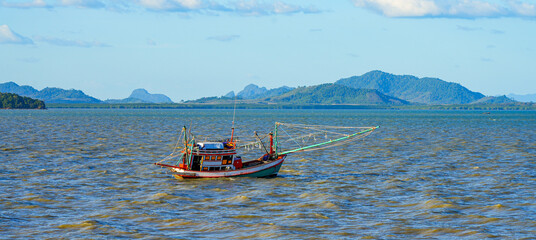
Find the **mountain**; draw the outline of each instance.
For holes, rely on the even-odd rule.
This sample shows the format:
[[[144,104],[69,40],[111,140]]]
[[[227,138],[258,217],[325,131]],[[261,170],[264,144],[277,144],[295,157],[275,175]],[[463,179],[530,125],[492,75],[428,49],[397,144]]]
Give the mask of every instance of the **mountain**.
[[[70,90],[66,90],[59,88],[46,88],[39,91],[29,86],[20,86],[13,82],[8,82],[6,83],[0,84],[0,92],[9,93],[14,93],[23,96],[37,99],[42,100],[47,103],[98,103],[103,102],[85,94],[81,91],[72,89]]]
[[[103,102],[95,98],[87,95],[81,91],[72,89],[70,90],[66,90],[59,88],[51,88],[47,87],[35,94],[35,98],[42,100],[48,103],[98,103]]]
[[[250,84],[246,86],[242,91],[238,92],[237,96],[243,99],[254,99],[258,97],[256,96],[260,96],[268,91],[265,87],[263,87],[261,88],[254,84]]]
[[[135,89],[127,99],[138,99],[146,102],[153,103],[172,103],[172,101],[170,98],[163,94],[150,94],[147,90],[143,89]]]
[[[232,91],[230,92],[223,96],[223,97],[228,98],[234,98],[235,97],[235,93],[236,92]]]
[[[516,101],[523,102],[536,102],[536,94],[530,94],[522,95],[514,94],[510,93],[512,94],[508,94],[507,97],[512,99]]]
[[[291,91],[293,88],[285,86],[268,90],[264,87],[261,88],[254,84],[249,84],[241,91],[237,94],[237,97],[244,99],[257,99],[270,97],[275,96]]]
[[[111,104],[126,103],[150,103],[150,102],[135,98],[132,98],[128,97],[130,98],[120,99],[108,99],[103,102]]]
[[[368,89],[357,89],[341,85],[328,83],[309,87],[300,87],[280,95],[263,99],[270,102],[297,104],[360,104],[364,105],[379,104],[379,105],[388,104],[397,105],[408,104],[408,102],[406,101],[385,95],[376,90]]]
[[[27,97],[39,99],[47,103],[102,103],[103,101],[87,95],[83,91],[73,89],[69,90],[58,88],[47,87],[39,91],[30,86],[20,86],[13,82],[8,82],[0,84],[0,92],[7,93],[12,93]],[[162,94],[150,94],[144,89],[137,89],[132,92],[129,98],[123,99],[112,99],[104,101],[107,103],[172,103],[170,98]]]
[[[509,98],[503,95],[504,96],[491,96],[485,97],[471,103],[472,104],[504,104],[515,103],[516,101]]]
[[[283,86],[281,87],[268,90],[264,96],[262,98],[269,97],[280,95],[288,92],[294,89],[296,89],[291,87],[285,86]]]
[[[482,93],[473,92],[462,86],[460,84],[447,82],[436,78],[419,78],[409,75],[395,75],[379,71],[372,71],[360,76],[356,76],[340,79],[334,83],[358,89],[376,89],[384,94],[412,102],[428,104],[465,104],[473,102],[485,97]]]
[[[193,103],[212,104],[231,104],[235,103],[235,99],[233,98],[229,98],[224,96],[220,97],[214,97],[204,97],[194,100],[188,100],[183,103]],[[254,100],[246,100],[246,102],[253,103]],[[245,101],[240,101],[243,102]]]
[[[21,96],[17,94],[11,93],[0,93],[0,109],[46,109],[45,104],[43,101],[26,97]]]
[[[0,92],[7,93],[12,93],[23,96],[33,96],[39,91],[34,88],[30,86],[25,86],[27,85],[20,86],[17,84],[13,82],[8,82],[0,84]]]

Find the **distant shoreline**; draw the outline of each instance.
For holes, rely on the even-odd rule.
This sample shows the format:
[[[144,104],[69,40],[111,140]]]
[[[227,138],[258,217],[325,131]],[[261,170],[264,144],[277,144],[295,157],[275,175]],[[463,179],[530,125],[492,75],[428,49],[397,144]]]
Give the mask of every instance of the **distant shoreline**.
[[[236,109],[364,109],[409,110],[536,110],[536,103],[517,103],[515,104],[467,104],[445,105],[343,105],[304,105],[282,104],[237,104]],[[236,106],[233,104],[203,104],[181,103],[168,103],[164,104],[146,103],[119,103],[115,104],[105,103],[47,103],[47,108],[52,109],[56,108],[65,109],[71,108],[72,109],[232,109]]]

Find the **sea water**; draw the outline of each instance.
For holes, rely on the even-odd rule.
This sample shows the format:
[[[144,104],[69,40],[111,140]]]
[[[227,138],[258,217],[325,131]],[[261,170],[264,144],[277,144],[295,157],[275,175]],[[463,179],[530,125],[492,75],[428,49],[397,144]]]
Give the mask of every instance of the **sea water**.
[[[44,111],[20,110],[0,110],[0,238],[86,238],[99,239],[118,238],[239,239],[262,238],[321,239],[415,239],[481,239],[486,238],[533,239],[536,235],[536,111],[433,111],[385,110],[237,110],[235,124],[237,135],[252,135],[254,131],[269,131],[276,122],[346,126],[381,126],[373,134],[364,139],[345,145],[312,152],[289,155],[276,178],[175,179],[163,169],[153,164],[171,152],[183,126],[192,127],[196,134],[230,134],[233,110],[71,110],[52,109]]]

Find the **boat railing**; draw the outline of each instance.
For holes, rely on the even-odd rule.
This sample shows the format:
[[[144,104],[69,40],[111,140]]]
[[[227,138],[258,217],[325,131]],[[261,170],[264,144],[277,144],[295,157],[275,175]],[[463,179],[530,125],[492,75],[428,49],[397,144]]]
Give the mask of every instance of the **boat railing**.
[[[227,155],[236,154],[236,149],[219,149],[213,150],[215,149],[210,150],[202,149],[194,150],[194,152],[197,154],[204,154],[223,155]]]

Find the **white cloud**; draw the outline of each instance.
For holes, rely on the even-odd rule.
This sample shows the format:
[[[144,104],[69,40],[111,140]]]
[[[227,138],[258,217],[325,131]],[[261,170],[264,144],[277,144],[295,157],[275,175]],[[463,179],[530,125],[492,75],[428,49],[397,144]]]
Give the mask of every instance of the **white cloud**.
[[[5,7],[16,8],[43,8],[66,7],[72,7],[93,8],[101,8],[107,6],[104,2],[100,0],[62,0],[48,1],[48,3],[43,0],[34,0],[32,1],[20,2],[3,1],[1,5]]]
[[[454,1],[449,5],[445,5],[443,11],[443,15],[447,16],[460,17],[486,17],[503,16],[507,15],[508,9],[498,4],[477,0],[472,1],[470,0],[457,0],[459,1]]]
[[[392,17],[418,17],[425,16],[431,14],[438,14],[440,10],[433,0],[408,0],[404,1],[396,0],[354,0],[355,5],[359,7],[363,7],[377,11],[387,16]]]
[[[177,3],[178,1],[181,5],[191,9],[193,9],[197,8],[201,6],[201,1],[199,0],[176,0]]]
[[[317,13],[321,11],[312,6],[306,7],[290,4],[283,1],[275,0],[179,0],[32,0],[34,1],[26,0],[22,2],[14,0],[10,0],[4,1],[0,0],[0,6],[15,8],[51,8],[68,7],[89,8],[96,9],[103,8],[109,10],[118,10],[116,11],[137,9],[148,10],[158,12],[183,12],[214,13],[236,13],[241,15],[256,16],[284,14],[307,13]]]
[[[235,2],[229,5],[228,9],[231,11],[246,15],[251,15],[255,16],[264,15],[283,14],[306,13],[316,13],[320,11],[313,7],[304,7],[293,5],[278,1],[276,1],[269,3],[261,2],[254,0],[243,0],[241,1]]]
[[[261,15],[290,14],[302,12],[305,13],[310,13],[319,12],[315,7],[303,7],[289,4],[279,1],[267,1],[262,2],[255,0],[228,1],[225,3],[221,3],[216,1],[200,0],[138,0],[139,5],[149,10],[156,11],[182,11],[180,12],[195,11],[222,12],[232,12],[244,15],[260,16]]]
[[[514,13],[515,13],[522,16],[532,17],[536,17],[536,5],[517,1],[510,1],[510,7]]]
[[[218,41],[225,42],[231,41],[239,38],[241,36],[239,35],[221,35],[219,36],[212,36],[207,38],[207,40],[214,40]]]
[[[469,27],[457,25],[457,29],[459,30],[466,31],[481,31],[484,29],[480,27]]]
[[[54,45],[58,46],[71,47],[81,47],[85,48],[98,47],[110,47],[110,45],[108,44],[96,41],[88,41],[74,40],[58,38],[51,37],[33,36],[34,40],[39,42],[43,42]],[[8,25],[0,25],[0,44],[34,44],[34,41],[31,39],[20,35],[10,29]]]
[[[30,39],[22,36],[14,32],[10,29],[8,25],[0,25],[0,43],[15,44],[33,44],[33,41]]]
[[[37,8],[48,7],[48,5],[43,1],[45,0],[33,0],[35,1],[27,2],[8,2],[4,1],[2,2],[2,6],[6,7],[19,8]]]
[[[42,42],[44,42],[53,45],[65,47],[81,47],[85,48],[98,47],[110,47],[110,45],[101,42],[95,41],[89,42],[87,41],[75,40],[58,38],[50,37],[37,36],[33,38],[37,41]]]
[[[371,10],[389,17],[436,17],[459,18],[499,17],[536,17],[536,4],[528,3],[518,0],[503,0],[499,1],[479,0],[388,0],[353,0],[355,6]]]
[[[91,8],[102,8],[106,6],[104,3],[98,0],[61,0],[59,5],[68,7],[70,6],[74,7]]]
[[[145,8],[152,10],[165,11],[185,11],[199,9],[204,6],[203,2],[200,0],[139,0],[139,4]]]

